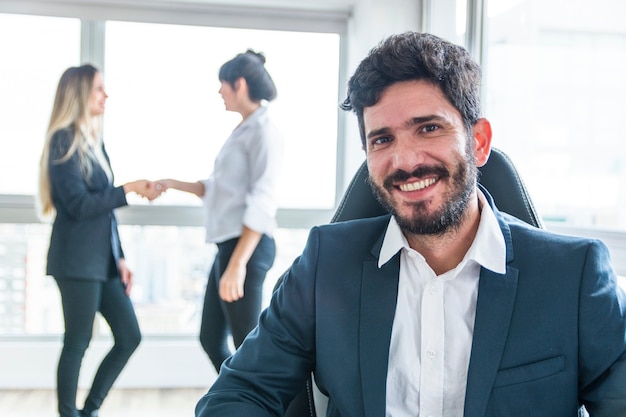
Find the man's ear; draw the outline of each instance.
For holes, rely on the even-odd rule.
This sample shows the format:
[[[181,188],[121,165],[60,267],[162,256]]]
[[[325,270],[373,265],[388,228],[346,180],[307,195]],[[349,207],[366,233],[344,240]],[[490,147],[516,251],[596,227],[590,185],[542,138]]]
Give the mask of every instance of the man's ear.
[[[474,143],[474,154],[477,167],[482,167],[488,160],[491,148],[492,131],[490,123],[486,118],[481,118],[472,126],[472,131]]]

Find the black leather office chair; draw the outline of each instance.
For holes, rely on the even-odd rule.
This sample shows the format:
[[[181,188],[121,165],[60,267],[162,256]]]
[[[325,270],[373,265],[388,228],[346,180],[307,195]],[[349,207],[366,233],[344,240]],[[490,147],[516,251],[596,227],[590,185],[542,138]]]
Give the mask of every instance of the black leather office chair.
[[[494,199],[495,203],[499,210],[514,216],[538,228],[545,228],[534,206],[527,190],[512,161],[505,153],[498,149],[492,148],[490,156],[486,164],[480,168],[479,182],[487,189]],[[379,216],[387,213],[374,196],[367,181],[368,173],[367,166],[364,161],[352,179],[330,223],[353,219]],[[303,391],[292,401],[287,410],[284,417],[319,417],[315,408],[325,409],[325,404],[319,404],[319,393],[310,377]],[[278,281],[275,288],[282,282],[282,275]]]

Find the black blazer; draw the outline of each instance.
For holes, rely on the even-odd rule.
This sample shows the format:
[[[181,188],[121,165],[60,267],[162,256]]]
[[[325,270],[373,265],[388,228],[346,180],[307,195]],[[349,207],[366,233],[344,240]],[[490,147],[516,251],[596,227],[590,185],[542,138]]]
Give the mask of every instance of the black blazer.
[[[124,257],[120,243],[116,220],[113,209],[127,205],[127,201],[123,188],[111,185],[105,172],[96,161],[91,178],[85,179],[81,173],[78,154],[74,153],[70,159],[62,163],[57,160],[65,155],[71,144],[73,136],[73,128],[66,128],[56,132],[51,139],[49,161],[49,174],[51,185],[52,200],[56,209],[56,216],[53,224],[47,261],[47,274],[60,278],[76,278],[103,281],[118,273],[115,260]],[[104,154],[108,162],[108,156],[103,148]]]

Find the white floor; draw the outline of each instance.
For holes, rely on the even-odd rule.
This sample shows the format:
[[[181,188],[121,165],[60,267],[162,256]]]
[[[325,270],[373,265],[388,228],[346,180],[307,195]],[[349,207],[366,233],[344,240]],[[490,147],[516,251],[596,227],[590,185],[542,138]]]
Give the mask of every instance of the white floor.
[[[195,405],[206,390],[198,388],[174,389],[118,389],[114,388],[106,399],[100,411],[100,417],[193,417]],[[0,416],[7,417],[58,417],[55,391],[50,389],[28,390],[7,390],[0,390]],[[79,405],[86,394],[82,389],[79,393]]]

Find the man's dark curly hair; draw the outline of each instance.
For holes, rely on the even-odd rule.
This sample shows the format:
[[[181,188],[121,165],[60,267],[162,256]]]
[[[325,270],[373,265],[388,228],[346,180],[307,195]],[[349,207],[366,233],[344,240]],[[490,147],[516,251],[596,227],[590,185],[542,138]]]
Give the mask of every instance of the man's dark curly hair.
[[[481,70],[466,49],[430,34],[410,32],[390,36],[370,51],[368,55],[359,65],[348,83],[347,97],[341,105],[342,110],[352,110],[357,115],[362,142],[365,146],[365,136],[363,116],[363,108],[375,105],[386,88],[397,82],[413,80],[423,80],[438,86],[449,101],[460,113],[468,133],[480,116],[480,86]]]

